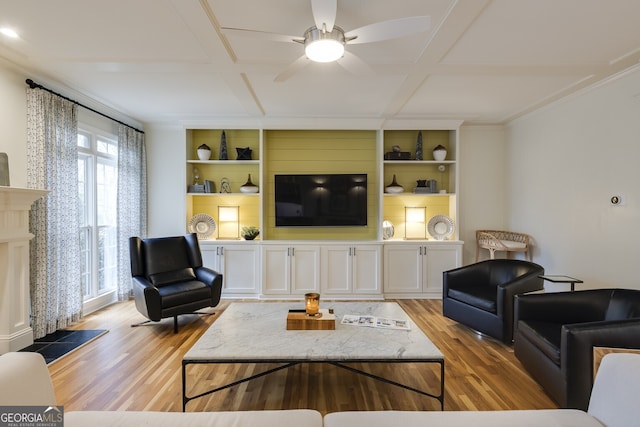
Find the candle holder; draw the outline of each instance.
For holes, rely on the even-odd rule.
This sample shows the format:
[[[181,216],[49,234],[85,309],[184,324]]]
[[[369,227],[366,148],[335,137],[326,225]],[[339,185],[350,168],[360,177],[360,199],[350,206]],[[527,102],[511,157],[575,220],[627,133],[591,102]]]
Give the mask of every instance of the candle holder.
[[[306,315],[310,317],[317,317],[321,315],[319,311],[319,305],[320,293],[305,293],[305,307]]]

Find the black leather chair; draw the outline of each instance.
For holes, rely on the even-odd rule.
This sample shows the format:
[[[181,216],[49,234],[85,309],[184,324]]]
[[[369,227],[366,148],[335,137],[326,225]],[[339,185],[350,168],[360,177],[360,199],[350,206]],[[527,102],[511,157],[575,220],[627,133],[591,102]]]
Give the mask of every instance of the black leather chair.
[[[443,315],[459,322],[477,331],[507,343],[511,343],[513,336],[513,298],[517,294],[535,291],[543,289],[543,280],[537,276],[544,274],[544,268],[532,262],[514,259],[494,259],[480,262],[443,272]]]
[[[514,348],[515,355],[530,374],[561,407],[587,410],[593,383],[594,362],[593,347],[606,347],[640,349],[640,291],[627,289],[598,289],[584,291],[521,295],[516,298]]]
[[[137,310],[149,320],[133,325],[136,326],[153,321],[157,322],[164,318],[174,317],[174,333],[178,331],[178,314],[193,314],[197,310],[207,307],[214,307],[220,302],[223,275],[203,266],[202,258],[196,233],[183,236],[140,239],[138,236],[129,238],[133,293]]]

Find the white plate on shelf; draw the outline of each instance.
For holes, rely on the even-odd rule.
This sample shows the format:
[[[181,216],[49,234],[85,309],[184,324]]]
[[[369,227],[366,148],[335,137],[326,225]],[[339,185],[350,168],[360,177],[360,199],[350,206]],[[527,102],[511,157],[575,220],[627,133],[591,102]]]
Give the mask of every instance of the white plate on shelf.
[[[443,215],[436,215],[429,220],[428,225],[428,232],[434,239],[439,240],[443,240],[447,238],[453,234],[454,230],[454,224],[452,219],[447,216]]]
[[[197,214],[191,218],[189,225],[190,232],[196,233],[199,239],[206,239],[210,237],[215,232],[216,228],[216,224],[214,219],[210,216],[206,214]]]
[[[394,235],[394,226],[390,221],[386,220],[384,220],[382,225],[383,235],[383,239],[386,240],[391,239]]]

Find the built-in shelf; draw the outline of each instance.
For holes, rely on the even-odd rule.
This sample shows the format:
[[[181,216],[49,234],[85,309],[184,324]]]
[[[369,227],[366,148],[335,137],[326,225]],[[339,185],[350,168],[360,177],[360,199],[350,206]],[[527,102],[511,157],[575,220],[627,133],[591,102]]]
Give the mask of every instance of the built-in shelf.
[[[191,192],[186,194],[189,196],[194,196],[215,197],[225,197],[232,196],[255,197],[260,195],[260,193],[237,193],[239,192],[231,193],[195,193]]]
[[[223,165],[236,166],[239,165],[259,165],[261,161],[257,160],[187,160],[187,163],[192,164],[200,164]]]
[[[426,197],[424,196],[433,197],[447,197],[455,195],[455,193],[418,193],[408,192],[405,192],[401,193],[384,193],[383,195],[386,197],[402,197],[411,196]]]
[[[417,164],[435,165],[446,164],[456,164],[456,160],[445,160],[441,161],[431,160],[384,160],[383,163],[386,164],[400,164],[404,165]]]

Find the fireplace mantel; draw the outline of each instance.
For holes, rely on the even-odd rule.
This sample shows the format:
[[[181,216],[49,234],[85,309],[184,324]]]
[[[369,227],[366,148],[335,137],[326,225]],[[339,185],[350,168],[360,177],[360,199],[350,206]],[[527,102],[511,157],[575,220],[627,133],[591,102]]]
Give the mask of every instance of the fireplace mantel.
[[[44,190],[0,186],[0,354],[21,349],[33,344],[33,331],[30,324],[29,252],[29,242],[33,236],[29,231],[29,212],[33,203],[48,193]]]

